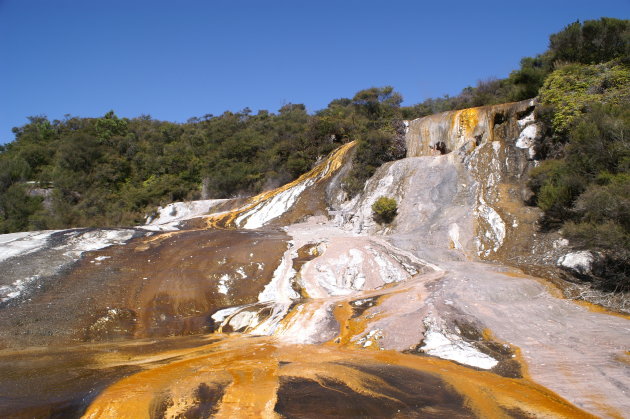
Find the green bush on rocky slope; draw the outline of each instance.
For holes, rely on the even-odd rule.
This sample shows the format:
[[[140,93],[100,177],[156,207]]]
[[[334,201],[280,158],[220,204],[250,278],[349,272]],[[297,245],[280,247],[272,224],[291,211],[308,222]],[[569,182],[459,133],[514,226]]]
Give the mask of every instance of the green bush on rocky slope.
[[[548,141],[556,143],[553,159],[546,160],[531,172],[530,185],[535,193],[538,206],[546,212],[542,227],[549,229],[561,228],[564,235],[578,248],[596,250],[602,253],[605,263],[596,268],[605,288],[630,290],[630,189],[630,107],[626,104],[604,104],[593,102],[588,104],[588,109],[575,116],[566,132],[556,133]]]
[[[389,197],[381,196],[375,201],[372,205],[373,218],[379,223],[391,223],[397,214],[397,204],[394,199]]]
[[[548,75],[539,91],[538,117],[545,124],[545,140],[539,145],[538,154],[545,160],[531,172],[530,185],[535,193],[536,204],[546,212],[542,224],[545,229],[559,228],[574,247],[597,251],[600,255],[598,262],[593,266],[593,274],[601,280],[597,284],[608,290],[630,290],[630,162],[630,22],[611,19],[570,24],[564,31],[551,37],[552,45],[556,45],[554,71]]]

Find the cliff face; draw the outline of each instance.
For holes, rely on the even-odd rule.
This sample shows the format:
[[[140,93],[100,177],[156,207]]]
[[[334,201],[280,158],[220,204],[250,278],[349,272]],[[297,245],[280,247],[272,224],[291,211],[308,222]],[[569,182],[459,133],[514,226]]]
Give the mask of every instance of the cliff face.
[[[440,148],[442,152],[455,154],[448,160],[460,168],[463,187],[473,202],[472,211],[474,252],[481,258],[497,258],[505,260],[520,253],[532,253],[527,251],[534,233],[533,224],[539,215],[537,210],[525,206],[523,202],[527,197],[526,176],[531,167],[535,165],[533,149],[538,130],[534,115],[534,101],[530,100],[516,103],[475,108],[445,113],[409,122],[407,141],[411,156],[420,156],[434,153]]]
[[[517,139],[523,131],[526,126],[535,126],[533,114],[535,105],[532,99],[519,102],[474,108],[436,114],[406,122],[407,130],[406,135],[407,157],[415,157],[448,153],[453,151],[469,153],[479,146],[488,142],[500,141],[507,146],[511,139],[517,140],[512,144],[521,149],[525,149],[532,145],[521,139]],[[535,138],[536,131],[531,128],[525,133],[531,139]]]
[[[558,237],[554,235],[542,235],[537,232],[536,223],[541,214],[538,209],[524,204],[530,198],[526,183],[528,171],[537,164],[534,150],[540,129],[534,117],[534,100],[527,101],[454,111],[433,115],[407,122],[406,142],[408,158],[384,165],[366,185],[365,192],[351,203],[340,207],[355,231],[381,232],[388,234],[420,234],[430,237],[430,242],[437,249],[458,249],[468,257],[498,260],[514,265],[531,264],[552,264],[557,258]],[[381,195],[394,196],[399,202],[399,215],[393,224],[383,229],[371,220],[371,204]]]

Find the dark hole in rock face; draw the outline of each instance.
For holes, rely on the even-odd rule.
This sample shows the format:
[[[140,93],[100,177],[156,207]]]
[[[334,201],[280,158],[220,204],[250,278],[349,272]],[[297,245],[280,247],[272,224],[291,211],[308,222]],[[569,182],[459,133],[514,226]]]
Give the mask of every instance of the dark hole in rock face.
[[[494,119],[493,121],[494,125],[499,125],[505,122],[507,118],[506,118],[505,114],[499,112],[494,115]]]
[[[479,146],[481,144],[483,136],[483,134],[480,134],[475,136],[475,146]]]
[[[448,150],[446,145],[445,143],[440,141],[435,144],[434,149],[440,152],[441,155],[447,154],[451,151],[449,150]]]

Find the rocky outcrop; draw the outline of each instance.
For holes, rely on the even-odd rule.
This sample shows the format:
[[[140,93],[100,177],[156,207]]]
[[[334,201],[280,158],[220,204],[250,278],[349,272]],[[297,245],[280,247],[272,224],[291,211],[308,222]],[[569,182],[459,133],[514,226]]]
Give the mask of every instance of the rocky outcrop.
[[[534,99],[519,102],[489,106],[439,113],[407,122],[406,143],[408,157],[415,157],[440,154],[445,154],[455,151],[461,153],[470,153],[477,147],[488,142],[499,141],[507,144],[512,142],[515,147],[522,149],[531,147],[525,137],[534,139],[537,131],[533,113],[535,105]]]
[[[422,234],[441,254],[446,249],[454,249],[468,257],[497,260],[514,265],[555,265],[565,250],[557,234],[543,234],[538,231],[537,222],[541,215],[540,210],[526,204],[531,194],[527,186],[528,171],[537,164],[535,150],[541,131],[534,115],[535,100],[440,113],[406,122],[407,158],[384,165],[367,184],[362,194],[351,202],[339,206],[338,222],[355,231],[388,234]],[[392,196],[399,202],[398,216],[392,225],[380,226],[372,220],[371,205],[380,196]]]

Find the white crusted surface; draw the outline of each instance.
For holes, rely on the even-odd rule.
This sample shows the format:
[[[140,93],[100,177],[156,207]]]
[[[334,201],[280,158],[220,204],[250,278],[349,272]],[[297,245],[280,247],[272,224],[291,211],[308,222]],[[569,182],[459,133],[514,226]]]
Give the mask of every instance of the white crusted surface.
[[[234,330],[238,330],[251,328],[257,326],[259,322],[258,317],[258,313],[248,310],[238,311],[238,312],[229,318],[229,324]]]
[[[204,215],[209,213],[213,207],[222,202],[227,201],[224,199],[213,199],[209,200],[202,200],[183,202],[177,202],[169,204],[163,207],[158,208],[156,217],[148,219],[145,227],[149,229],[151,226],[158,230],[160,226],[164,229],[176,229],[176,226],[179,222]]]
[[[66,243],[55,248],[65,250],[64,255],[77,258],[84,252],[99,250],[113,245],[122,244],[128,241],[134,234],[134,230],[118,229],[112,230],[75,231],[65,233],[70,238]]]
[[[518,120],[517,122],[519,126],[519,127],[523,127],[529,124],[534,122],[535,120],[534,112],[532,112],[523,118]]]
[[[535,156],[535,152],[534,148],[535,140],[538,134],[538,127],[536,124],[532,124],[525,127],[521,132],[515,143],[516,147],[529,150],[529,155],[531,159]]]
[[[287,321],[274,330],[274,336],[281,338],[284,342],[296,344],[318,344],[334,338],[336,331],[330,327],[332,319],[331,310],[331,303],[323,301],[315,301],[307,304],[303,304],[296,307],[294,311],[295,315],[290,317]]]
[[[30,283],[37,280],[39,277],[37,275],[21,280],[22,279],[15,280],[12,284],[0,286],[0,301],[5,302],[21,295],[21,294]]]
[[[12,257],[31,253],[43,247],[50,236],[57,231],[51,230],[49,231],[45,231],[23,232],[6,234],[0,235],[0,261],[2,261]]]
[[[309,296],[316,298],[323,298],[327,296],[337,296],[353,294],[361,290],[374,289],[388,283],[405,281],[410,278],[412,274],[417,272],[417,266],[411,266],[418,261],[401,262],[406,258],[400,255],[400,261],[394,258],[395,253],[389,253],[390,248],[385,248],[380,244],[362,237],[351,237],[346,238],[336,237],[329,238],[329,242],[324,253],[316,259],[308,262],[304,265],[301,271],[302,282]]]
[[[498,361],[491,357],[481,352],[457,335],[449,332],[442,328],[434,318],[428,318],[424,321],[426,330],[424,337],[424,343],[421,349],[426,353],[441,358],[484,369],[490,369],[497,365]]]
[[[218,311],[213,314],[212,314],[211,318],[215,321],[216,324],[220,324],[228,317],[234,313],[240,310],[242,308],[239,306],[235,307],[229,307]]]
[[[288,313],[291,306],[291,303],[274,303],[271,307],[273,312],[261,321],[260,318],[259,313],[256,313],[256,317],[251,323],[248,333],[256,335],[272,335],[281,324],[281,323]]]
[[[458,224],[454,223],[452,223],[449,227],[449,236],[451,240],[452,244],[455,249],[462,250],[463,252],[463,248],[459,240],[460,240],[460,232]]]
[[[333,167],[333,161],[329,159],[326,163],[325,167],[314,176],[302,178],[291,186],[274,195],[269,198],[264,198],[258,203],[251,208],[247,209],[236,218],[235,223],[242,228],[249,229],[254,229],[262,227],[270,221],[281,216],[293,207],[302,193],[321,179],[329,175]]]
[[[271,220],[280,216],[289,210],[303,191],[315,181],[310,179],[283,191],[277,194],[270,199],[263,201],[250,210],[246,211],[236,219],[236,223],[243,228],[250,229],[260,228]]]
[[[560,238],[556,240],[552,243],[554,249],[565,247],[569,245],[569,241],[568,240],[563,238]]]
[[[496,210],[486,204],[484,200],[480,197],[480,204],[477,209],[477,212],[480,217],[485,220],[490,227],[490,229],[485,231],[485,238],[492,243],[492,248],[485,248],[482,241],[477,238],[477,240],[479,247],[479,253],[487,256],[493,252],[497,252],[504,242],[506,233],[506,227],[504,222]]]
[[[283,255],[281,262],[274,272],[273,276],[271,280],[260,293],[258,297],[259,302],[263,302],[270,301],[286,303],[298,298],[300,296],[291,288],[291,280],[295,275],[296,273],[292,266],[294,243],[290,242],[288,248]]]
[[[357,213],[353,218],[353,230],[359,234],[376,226],[372,216],[372,206],[377,199],[383,196],[387,197],[391,197],[395,196],[395,192],[394,175],[392,171],[393,166],[389,166],[385,175],[380,178],[375,186],[370,190],[368,194],[364,194],[363,200],[359,201],[355,200],[348,203],[344,206],[345,210],[351,213]]]
[[[229,290],[229,286],[228,285],[230,281],[230,279],[229,275],[225,274],[223,274],[219,279],[217,287],[218,292],[225,295],[228,295]]]
[[[17,279],[8,284],[0,285],[0,301],[5,302],[21,296],[29,287],[41,285],[36,282],[44,275],[51,274],[67,263],[72,262],[79,258],[84,252],[98,250],[116,244],[123,244],[133,236],[134,230],[117,229],[119,230],[71,230],[63,234],[65,240],[62,245],[55,246],[52,250],[63,252],[62,258],[58,261],[57,265],[40,269],[36,269],[33,273]],[[44,248],[50,236],[58,231],[45,231],[41,232],[15,233],[0,236],[0,261],[13,257],[27,255]],[[101,257],[91,261],[98,263],[108,257]]]

